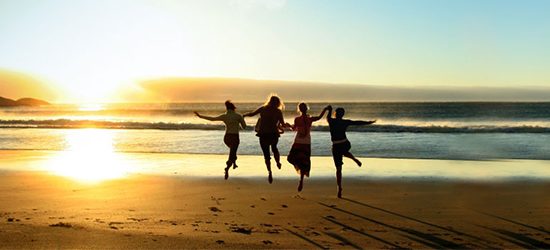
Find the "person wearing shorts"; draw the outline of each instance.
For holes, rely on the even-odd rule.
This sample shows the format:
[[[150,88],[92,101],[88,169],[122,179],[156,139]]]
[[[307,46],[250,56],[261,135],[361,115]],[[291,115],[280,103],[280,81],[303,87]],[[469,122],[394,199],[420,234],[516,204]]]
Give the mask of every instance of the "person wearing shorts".
[[[235,112],[236,106],[229,100],[225,102],[226,113],[215,117],[206,116],[202,115],[197,112],[194,112],[197,117],[208,120],[213,121],[223,121],[226,127],[226,131],[224,137],[224,142],[229,149],[229,154],[228,159],[226,162],[225,175],[225,179],[228,179],[228,171],[232,165],[234,170],[238,167],[236,163],[237,159],[237,151],[240,143],[239,132],[240,128],[244,129],[246,128],[246,124],[242,115]]]
[[[336,169],[337,185],[338,189],[337,194],[338,198],[342,198],[342,174],[343,156],[352,159],[359,167],[362,165],[361,161],[354,157],[350,151],[351,147],[351,144],[347,138],[346,133],[348,127],[354,125],[367,125],[372,124],[376,122],[376,120],[372,121],[358,121],[343,119],[346,111],[342,108],[337,108],[335,111],[335,118],[332,117],[332,108],[329,104],[328,109],[327,121],[329,125],[331,137],[332,145],[332,153],[334,162]]]

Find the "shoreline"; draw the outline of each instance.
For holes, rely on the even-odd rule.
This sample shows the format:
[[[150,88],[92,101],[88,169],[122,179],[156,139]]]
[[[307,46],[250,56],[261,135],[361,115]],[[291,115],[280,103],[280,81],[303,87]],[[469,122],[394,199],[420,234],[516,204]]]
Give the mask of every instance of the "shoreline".
[[[35,171],[70,177],[83,177],[87,174],[108,174],[104,176],[97,176],[98,179],[116,179],[135,174],[167,176],[194,177],[222,177],[227,155],[215,154],[140,153],[126,153],[108,152],[98,155],[79,152],[67,151],[19,150],[0,150],[0,171]],[[418,180],[428,179],[433,180],[467,182],[530,181],[543,182],[550,181],[550,161],[544,160],[490,160],[478,161],[426,159],[371,158],[358,157],[364,163],[364,167],[357,167],[350,159],[345,159],[343,171],[344,179],[353,178],[361,180],[401,180],[405,179]],[[257,155],[239,155],[238,163],[240,168],[229,170],[230,177],[245,178],[261,178],[268,175],[262,157]],[[332,157],[328,156],[312,156],[312,171],[309,179],[328,178],[334,178],[334,169]],[[284,167],[280,170],[273,166],[274,178],[286,178],[293,179],[298,177],[294,167],[286,161],[286,156],[280,156]]]

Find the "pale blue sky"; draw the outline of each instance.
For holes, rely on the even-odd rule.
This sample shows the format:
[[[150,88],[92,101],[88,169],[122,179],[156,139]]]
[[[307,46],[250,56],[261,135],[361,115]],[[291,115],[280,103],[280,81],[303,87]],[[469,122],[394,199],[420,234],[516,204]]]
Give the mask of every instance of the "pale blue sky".
[[[355,83],[392,86],[448,85],[459,86],[500,86],[504,87],[545,86],[550,85],[550,0],[380,0],[376,1],[362,0],[203,0],[199,1],[87,0],[0,0],[0,68],[23,72],[46,80],[73,92],[87,90],[94,95],[104,94],[113,89],[140,79],[169,76],[237,77],[248,78],[314,81],[334,83]]]

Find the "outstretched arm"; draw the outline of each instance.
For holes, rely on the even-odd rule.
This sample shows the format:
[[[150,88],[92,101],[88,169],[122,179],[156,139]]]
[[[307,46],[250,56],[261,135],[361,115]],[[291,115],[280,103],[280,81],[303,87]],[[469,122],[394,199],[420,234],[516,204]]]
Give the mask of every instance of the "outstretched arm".
[[[356,121],[350,120],[350,125],[369,125],[374,123],[378,120],[366,121]]]
[[[215,117],[206,116],[202,115],[197,112],[194,112],[197,117],[207,120],[212,121],[221,121],[222,119],[222,115]]]
[[[323,117],[325,113],[328,109],[328,107],[329,106],[325,107],[319,115],[319,116],[314,117],[310,118],[312,119],[312,122],[318,121],[319,120]]]
[[[261,107],[256,110],[255,111],[243,114],[243,117],[252,116],[254,116],[260,113],[263,107]]]

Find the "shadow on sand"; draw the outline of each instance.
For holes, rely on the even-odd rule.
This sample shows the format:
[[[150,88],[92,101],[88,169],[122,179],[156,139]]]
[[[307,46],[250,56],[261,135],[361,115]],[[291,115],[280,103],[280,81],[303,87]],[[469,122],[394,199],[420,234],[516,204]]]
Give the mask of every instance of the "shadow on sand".
[[[493,232],[497,234],[497,237],[503,240],[507,241],[516,245],[519,247],[527,249],[531,249],[535,248],[540,249],[550,249],[550,244],[546,243],[530,237],[526,235],[502,229],[494,228],[478,225],[480,227],[484,228]]]
[[[321,249],[329,249],[329,248],[322,245],[307,237],[298,233],[293,231],[286,228],[283,229],[295,236],[302,239],[311,244]]]
[[[421,232],[413,229],[407,228],[403,228],[395,226],[376,220],[342,209],[319,202],[319,204],[325,207],[356,217],[369,222],[389,228],[407,234],[408,238],[415,241],[428,247],[435,248],[462,249],[468,248],[464,245],[460,244],[438,237],[434,235]],[[342,223],[334,219],[324,218],[336,224],[350,228],[343,223]],[[399,248],[403,248],[398,246],[392,244],[392,246]],[[364,233],[360,231],[355,229],[354,231]],[[386,240],[383,242],[387,244]]]
[[[483,212],[479,211],[475,211],[477,212],[490,217],[498,219],[514,224],[518,225],[535,230],[548,234],[550,234],[550,231],[548,231],[543,228],[533,226],[519,222],[509,219],[499,216]]]
[[[494,248],[489,244],[494,244],[494,243],[482,238],[463,232],[450,228],[449,228],[432,223],[424,221],[405,215],[374,206],[358,201],[347,198],[341,198],[344,200],[356,204],[369,208],[379,211],[387,213],[395,216],[413,221],[419,223],[440,229],[449,232],[453,233],[459,236],[467,237],[474,240],[484,248]]]

